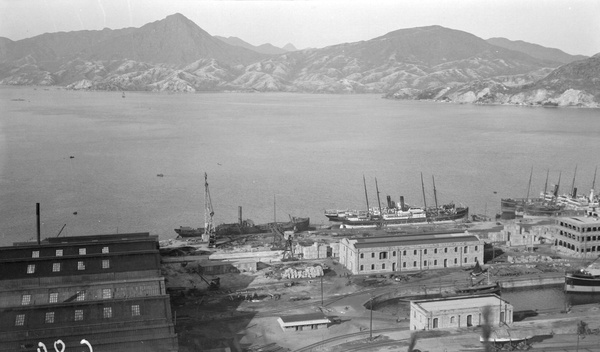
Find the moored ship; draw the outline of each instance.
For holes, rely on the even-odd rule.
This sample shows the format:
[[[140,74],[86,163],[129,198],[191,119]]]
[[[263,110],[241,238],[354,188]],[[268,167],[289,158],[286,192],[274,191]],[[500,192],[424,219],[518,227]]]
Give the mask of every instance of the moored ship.
[[[453,202],[443,205],[437,205],[437,196],[435,186],[435,182],[433,182],[434,188],[435,206],[427,207],[425,199],[425,195],[423,181],[421,176],[423,191],[423,200],[425,205],[422,207],[412,206],[405,204],[403,196],[400,196],[400,203],[393,202],[390,196],[387,196],[387,206],[383,207],[368,207],[368,199],[365,181],[365,195],[367,199],[367,210],[361,210],[354,212],[340,210],[336,211],[326,211],[326,216],[332,221],[336,221],[341,222],[340,227],[345,228],[365,228],[383,226],[398,226],[423,223],[437,223],[452,222],[468,220],[469,208],[462,206],[457,206]],[[377,185],[377,181],[375,179],[378,197],[379,191]],[[338,213],[338,217],[333,215]]]
[[[600,263],[596,261],[587,267],[573,272],[569,272],[565,274],[565,283],[564,290],[567,292],[572,292],[591,293],[600,292]]]

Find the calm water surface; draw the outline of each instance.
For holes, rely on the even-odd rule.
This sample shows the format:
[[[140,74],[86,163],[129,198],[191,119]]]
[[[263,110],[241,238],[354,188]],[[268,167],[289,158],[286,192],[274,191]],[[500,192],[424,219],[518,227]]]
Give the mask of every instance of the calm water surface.
[[[41,203],[43,236],[55,236],[66,223],[62,236],[122,232],[148,231],[163,238],[175,237],[174,227],[204,225],[204,172],[208,173],[216,223],[237,221],[237,206],[243,206],[244,216],[258,223],[309,215],[313,224],[325,223],[324,208],[364,208],[363,174],[366,177],[371,205],[376,203],[375,177],[383,200],[389,193],[396,201],[402,194],[410,204],[422,205],[420,172],[424,174],[428,204],[433,202],[432,175],[435,179],[439,202],[456,202],[470,206],[472,213],[497,214],[501,197],[525,197],[531,167],[535,168],[531,194],[543,190],[547,168],[550,172],[550,182],[556,182],[562,170],[562,185],[569,187],[577,164],[577,186],[586,193],[591,186],[594,170],[599,161],[597,147],[600,134],[599,110],[460,105],[425,102],[383,100],[377,95],[246,94],[174,94],[128,93],[125,99],[117,92],[85,92],[0,86],[0,245],[35,237],[35,202]]]

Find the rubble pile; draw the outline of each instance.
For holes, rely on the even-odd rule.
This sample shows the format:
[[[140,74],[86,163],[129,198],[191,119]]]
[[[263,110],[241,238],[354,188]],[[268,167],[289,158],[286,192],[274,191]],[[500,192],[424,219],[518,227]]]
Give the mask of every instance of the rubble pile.
[[[310,266],[303,268],[298,269],[289,267],[284,270],[281,274],[282,279],[310,278],[314,278],[319,277],[324,275],[323,268],[319,265],[314,266]]]

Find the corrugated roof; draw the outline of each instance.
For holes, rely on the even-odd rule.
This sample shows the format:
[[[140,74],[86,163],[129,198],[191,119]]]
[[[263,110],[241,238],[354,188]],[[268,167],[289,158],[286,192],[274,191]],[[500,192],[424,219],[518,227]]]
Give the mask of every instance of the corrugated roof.
[[[496,295],[486,295],[484,296],[462,296],[442,299],[424,300],[414,301],[414,303],[420,306],[427,311],[452,310],[477,307],[492,306],[496,306],[502,303],[509,303]]]
[[[327,319],[327,318],[323,313],[317,312],[318,313],[314,313],[300,314],[294,315],[280,316],[280,319],[285,323],[289,323],[306,321],[310,321]]]

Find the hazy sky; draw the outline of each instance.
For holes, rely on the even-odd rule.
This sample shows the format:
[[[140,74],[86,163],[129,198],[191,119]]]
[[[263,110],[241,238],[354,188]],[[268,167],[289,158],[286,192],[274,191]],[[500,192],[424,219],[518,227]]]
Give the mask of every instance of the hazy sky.
[[[592,55],[600,52],[600,0],[367,0],[339,0],[273,1],[163,0],[0,0],[0,36],[15,40],[26,38],[49,32],[110,28],[139,27],[177,12],[181,13],[212,35],[238,37],[254,45],[270,43],[280,47],[292,42],[297,48],[318,47],[370,39],[398,29],[432,25],[438,25],[471,33],[484,39],[499,37],[524,41],[560,49],[570,54]]]

